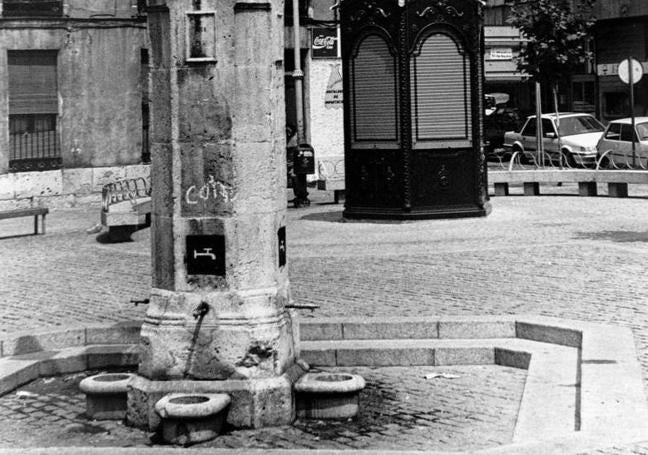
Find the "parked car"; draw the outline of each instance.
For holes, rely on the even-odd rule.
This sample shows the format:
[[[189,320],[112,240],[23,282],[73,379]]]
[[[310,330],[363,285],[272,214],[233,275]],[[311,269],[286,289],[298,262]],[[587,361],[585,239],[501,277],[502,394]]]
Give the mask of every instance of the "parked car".
[[[545,160],[548,156],[552,162],[559,163],[561,154],[564,163],[571,167],[594,165],[597,157],[597,150],[596,146],[604,131],[604,126],[591,115],[580,113],[560,113],[557,117],[557,114],[542,114],[542,140],[545,152]],[[509,152],[523,152],[523,161],[530,161],[530,156],[535,156],[536,150],[536,116],[529,116],[519,132],[511,131],[506,132],[504,136],[504,148]]]
[[[648,167],[648,117],[637,117],[635,120],[635,129],[634,133],[635,147],[634,161],[633,159],[632,144],[632,123],[630,118],[619,119],[610,122],[607,127],[597,146],[598,155],[601,160],[601,167],[610,168]]]
[[[521,118],[516,108],[502,107],[497,106],[490,114],[485,115],[484,120],[484,139],[485,151],[487,159],[497,159],[510,157],[510,154],[503,153],[504,137],[505,132],[519,128],[521,123]]]

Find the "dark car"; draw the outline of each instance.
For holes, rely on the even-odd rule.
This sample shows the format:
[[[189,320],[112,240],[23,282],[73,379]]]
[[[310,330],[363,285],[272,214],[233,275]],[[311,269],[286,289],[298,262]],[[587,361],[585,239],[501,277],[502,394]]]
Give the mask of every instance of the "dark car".
[[[507,131],[518,130],[521,125],[521,117],[517,109],[508,107],[497,107],[489,114],[485,115],[484,120],[484,140],[486,159],[500,159],[505,157],[504,142],[504,133]]]

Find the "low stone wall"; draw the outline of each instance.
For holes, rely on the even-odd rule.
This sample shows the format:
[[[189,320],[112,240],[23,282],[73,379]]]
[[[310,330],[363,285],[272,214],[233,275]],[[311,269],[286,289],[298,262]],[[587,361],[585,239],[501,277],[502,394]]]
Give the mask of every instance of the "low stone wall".
[[[5,210],[43,206],[50,208],[62,208],[89,205],[100,204],[102,185],[122,179],[140,177],[149,178],[149,164],[108,167],[63,169],[38,172],[9,173],[0,175],[0,210]]]

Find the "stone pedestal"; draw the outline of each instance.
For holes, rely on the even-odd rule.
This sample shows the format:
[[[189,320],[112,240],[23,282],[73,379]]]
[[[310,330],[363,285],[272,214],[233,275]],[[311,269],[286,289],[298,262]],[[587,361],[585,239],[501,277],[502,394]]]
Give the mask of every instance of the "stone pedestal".
[[[150,0],[148,15],[152,49],[152,226],[152,289],[148,311],[142,327],[139,380],[130,392],[128,418],[135,423],[144,421],[136,416],[149,413],[156,394],[188,391],[219,392],[232,389],[232,409],[248,409],[236,400],[262,403],[265,412],[275,414],[271,420],[249,415],[231,421],[234,425],[249,426],[288,423],[294,415],[291,380],[296,358],[293,325],[285,306],[290,296],[285,251],[286,198],[283,45],[283,4],[277,0],[258,2],[223,0]]]

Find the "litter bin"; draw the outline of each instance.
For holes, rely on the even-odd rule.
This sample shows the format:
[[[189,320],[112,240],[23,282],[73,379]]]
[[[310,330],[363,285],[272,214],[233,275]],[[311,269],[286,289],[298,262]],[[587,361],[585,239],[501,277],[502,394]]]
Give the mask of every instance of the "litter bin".
[[[293,171],[295,175],[295,180],[293,183],[293,189],[295,196],[294,203],[296,207],[310,206],[310,201],[308,198],[307,183],[306,178],[307,174],[315,174],[314,149],[310,144],[302,143],[294,149],[293,162]]]

